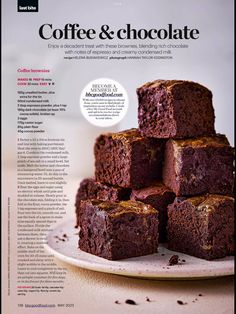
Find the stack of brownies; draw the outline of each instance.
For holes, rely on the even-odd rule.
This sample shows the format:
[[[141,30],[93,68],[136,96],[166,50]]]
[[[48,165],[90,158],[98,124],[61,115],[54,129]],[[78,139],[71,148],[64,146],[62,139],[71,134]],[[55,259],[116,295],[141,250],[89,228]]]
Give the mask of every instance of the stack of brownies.
[[[132,129],[116,133],[101,134],[97,139],[94,147],[95,159],[95,178],[84,179],[81,183],[76,196],[76,210],[77,224],[80,228],[79,237],[79,249],[104,258],[114,260],[156,253],[158,249],[158,243],[166,242],[169,249],[209,260],[216,258],[221,258],[234,253],[234,225],[233,170],[234,152],[225,135],[215,134],[214,123],[215,118],[212,102],[212,93],[205,87],[197,83],[179,80],[156,80],[137,89],[138,101],[138,115],[139,129]]]

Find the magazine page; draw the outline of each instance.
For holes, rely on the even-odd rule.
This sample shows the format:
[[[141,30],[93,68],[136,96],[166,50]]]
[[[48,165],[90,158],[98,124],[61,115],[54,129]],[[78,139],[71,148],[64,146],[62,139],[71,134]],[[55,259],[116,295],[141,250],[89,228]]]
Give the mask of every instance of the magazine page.
[[[150,0],[146,1],[102,0],[98,1],[62,0],[2,0],[2,7],[2,212],[2,309],[4,314],[46,313],[50,314],[135,313],[233,313],[234,233],[233,163],[234,159],[234,0]]]

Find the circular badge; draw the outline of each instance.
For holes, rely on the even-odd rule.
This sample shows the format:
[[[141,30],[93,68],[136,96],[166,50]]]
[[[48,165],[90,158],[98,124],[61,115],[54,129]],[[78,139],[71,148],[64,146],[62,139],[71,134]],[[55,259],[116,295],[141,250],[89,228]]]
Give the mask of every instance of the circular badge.
[[[127,111],[128,107],[128,98],[127,93],[123,86],[115,80],[106,78],[99,78],[87,84],[83,90],[80,97],[80,105],[81,111],[83,115],[87,120],[87,121],[96,126],[103,127],[109,127],[114,125],[120,122],[124,117]]]

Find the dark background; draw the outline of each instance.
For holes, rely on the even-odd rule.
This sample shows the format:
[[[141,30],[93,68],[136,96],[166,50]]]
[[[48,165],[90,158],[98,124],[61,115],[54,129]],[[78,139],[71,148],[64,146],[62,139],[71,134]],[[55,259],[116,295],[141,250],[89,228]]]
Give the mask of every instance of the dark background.
[[[38,0],[18,0],[17,3],[17,8],[18,12],[38,12]],[[36,10],[21,10],[20,11],[19,6],[25,7],[26,6],[32,6],[36,7]]]

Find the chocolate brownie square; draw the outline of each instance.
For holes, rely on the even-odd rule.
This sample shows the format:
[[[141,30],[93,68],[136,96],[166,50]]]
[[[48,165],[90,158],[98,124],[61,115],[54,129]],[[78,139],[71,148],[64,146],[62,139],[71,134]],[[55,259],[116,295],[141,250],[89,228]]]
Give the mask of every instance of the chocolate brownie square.
[[[159,243],[162,242],[166,242],[167,238],[166,234],[167,220],[167,206],[173,202],[175,198],[175,194],[161,182],[156,182],[155,185],[154,185],[144,188],[136,190],[132,190],[131,196],[131,200],[141,201],[142,202],[150,205],[157,210],[158,210],[158,217],[159,223],[158,227],[159,235]]]
[[[225,257],[225,256],[234,254],[234,198],[229,196],[217,195],[210,195],[197,196],[189,198],[176,198],[175,202],[168,206],[168,249],[184,253],[208,260]]]
[[[99,182],[96,182],[95,179],[91,178],[86,178],[81,181],[79,188],[77,192],[75,204],[76,210],[76,227],[79,226],[80,216],[80,204],[81,200],[95,199],[104,200],[116,201],[127,200],[129,199],[131,193],[131,189],[122,188],[117,186],[112,186],[107,184],[103,184]]]
[[[167,142],[166,146],[163,170],[163,183],[172,189],[177,196],[194,195],[207,193],[218,194],[232,194],[233,188],[233,167],[234,153],[225,135],[217,135],[213,137],[200,137],[195,139],[175,140],[171,139]]]
[[[158,212],[149,205],[144,204],[140,202],[130,201],[122,201],[119,203],[107,201],[93,200],[81,201],[81,228],[79,234],[79,248],[84,251],[110,260],[116,260],[156,253],[158,245]]]
[[[103,134],[97,138],[94,149],[95,157],[95,176],[97,181],[127,188],[139,188],[150,185],[152,182],[161,178],[164,147],[165,140],[142,137],[137,129],[130,129],[123,132]]]
[[[195,82],[179,80],[157,80],[145,84],[137,89],[138,100],[139,104],[138,109],[138,116],[139,128],[143,136],[161,138],[179,138],[203,136],[215,135],[214,125],[215,117],[212,102],[212,93],[205,87]]]

